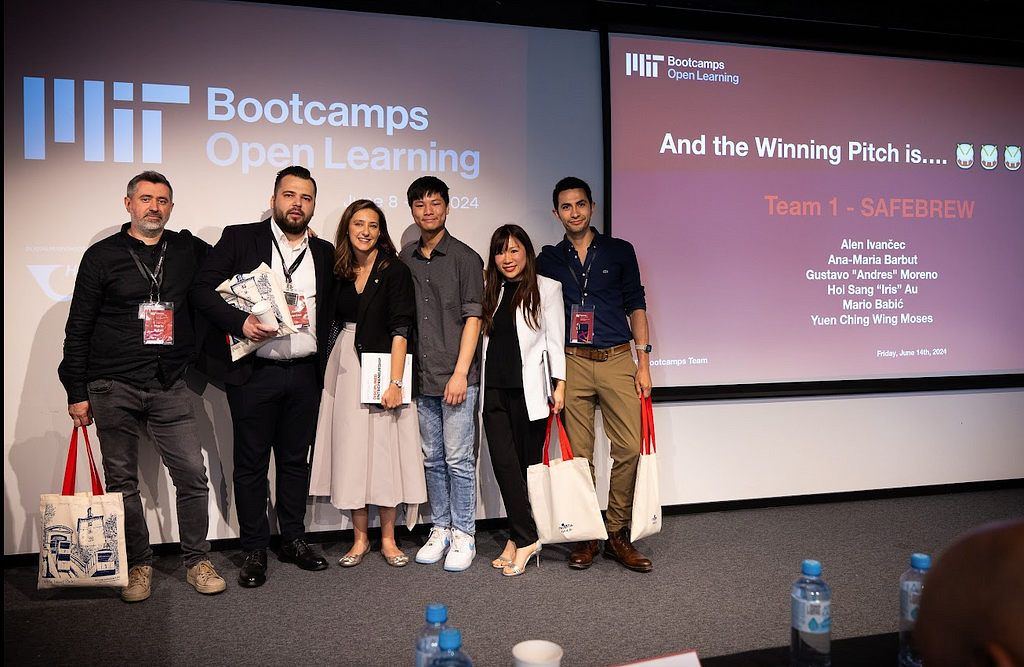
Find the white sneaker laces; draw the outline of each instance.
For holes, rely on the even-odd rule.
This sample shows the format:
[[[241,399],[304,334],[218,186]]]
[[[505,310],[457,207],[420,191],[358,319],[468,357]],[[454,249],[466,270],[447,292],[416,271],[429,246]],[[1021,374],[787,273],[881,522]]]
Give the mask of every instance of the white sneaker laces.
[[[425,546],[431,546],[431,547],[440,545],[445,543],[446,538],[446,532],[443,528],[431,528],[431,534]]]

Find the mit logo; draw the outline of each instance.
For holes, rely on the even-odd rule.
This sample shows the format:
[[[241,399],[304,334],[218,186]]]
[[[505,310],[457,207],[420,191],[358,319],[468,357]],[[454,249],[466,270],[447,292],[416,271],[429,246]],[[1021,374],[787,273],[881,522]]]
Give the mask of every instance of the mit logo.
[[[665,55],[658,55],[635,53],[626,53],[626,77],[636,73],[641,77],[658,78],[658,63],[665,61]]]
[[[85,162],[102,162],[106,160],[106,84],[102,81],[87,80],[82,82],[82,140]],[[45,79],[38,77],[24,77],[24,159],[29,160],[44,160],[46,156],[46,139],[47,131]],[[70,79],[54,79],[52,83],[52,140],[56,143],[76,144],[76,108],[78,97],[75,81]],[[135,162],[135,109],[114,107],[112,111],[113,139],[113,161],[123,163]],[[158,164],[162,162],[162,109],[141,109],[141,159],[143,163]],[[161,104],[190,104],[190,88],[184,85],[142,83],[141,88],[141,102]],[[135,83],[114,81],[111,86],[111,98],[113,102],[135,102]]]

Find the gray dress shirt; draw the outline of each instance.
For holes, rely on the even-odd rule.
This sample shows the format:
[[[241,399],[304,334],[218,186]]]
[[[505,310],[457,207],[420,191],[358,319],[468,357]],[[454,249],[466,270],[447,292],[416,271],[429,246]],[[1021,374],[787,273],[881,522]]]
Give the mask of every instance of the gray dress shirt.
[[[416,298],[416,351],[420,383],[420,394],[427,396],[443,396],[446,384],[456,368],[465,318],[482,316],[483,278],[483,263],[479,255],[467,245],[456,239],[446,230],[428,259],[420,253],[420,239],[407,244],[401,251],[401,258],[409,267],[412,273]],[[468,385],[478,384],[480,379],[479,358],[475,355],[467,377]]]

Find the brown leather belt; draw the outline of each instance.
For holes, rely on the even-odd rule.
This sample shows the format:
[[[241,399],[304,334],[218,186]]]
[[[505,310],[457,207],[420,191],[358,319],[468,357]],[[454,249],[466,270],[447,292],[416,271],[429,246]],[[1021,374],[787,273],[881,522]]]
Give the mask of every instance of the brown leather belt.
[[[587,347],[573,346],[566,346],[565,351],[566,354],[597,361],[606,361],[611,357],[630,350],[631,346],[629,342],[609,348],[599,349]]]

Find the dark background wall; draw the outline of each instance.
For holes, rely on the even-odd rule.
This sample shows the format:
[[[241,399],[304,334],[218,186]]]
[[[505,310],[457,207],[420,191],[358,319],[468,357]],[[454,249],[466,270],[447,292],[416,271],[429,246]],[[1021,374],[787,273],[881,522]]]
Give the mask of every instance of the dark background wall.
[[[370,0],[291,0],[282,4],[569,29],[639,32],[703,39],[858,52],[1016,65],[1024,65],[1024,30],[1018,16],[1023,3],[1009,0],[870,0],[833,2],[813,0],[658,0],[654,3],[629,0],[576,0],[537,2],[498,0],[434,0],[381,2]]]

